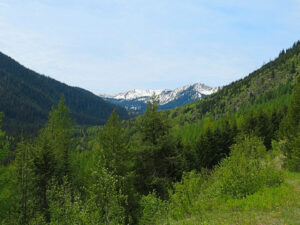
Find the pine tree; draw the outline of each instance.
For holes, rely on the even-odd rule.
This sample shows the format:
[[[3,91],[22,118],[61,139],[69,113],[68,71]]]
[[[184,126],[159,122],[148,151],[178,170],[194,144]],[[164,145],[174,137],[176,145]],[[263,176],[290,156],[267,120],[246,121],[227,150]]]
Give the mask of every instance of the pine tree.
[[[56,174],[61,181],[64,176],[71,176],[70,171],[70,153],[73,146],[72,139],[72,128],[74,123],[70,116],[70,111],[65,105],[64,95],[62,95],[57,107],[57,109],[53,107],[49,115],[49,120],[44,130],[48,133],[54,148],[54,153],[56,158],[57,164]]]
[[[156,145],[158,141],[159,138],[168,134],[170,129],[170,125],[169,125],[167,120],[163,118],[161,113],[157,111],[159,105],[159,101],[158,97],[154,94],[151,98],[151,100],[147,103],[146,110],[145,114],[143,116],[139,125],[139,129],[142,135],[143,141],[151,143],[152,145]]]
[[[37,205],[39,210],[41,214],[43,214],[47,222],[51,221],[50,220],[49,207],[47,196],[47,191],[49,188],[50,182],[54,176],[57,166],[57,162],[54,153],[54,147],[52,143],[48,133],[44,130],[39,136],[34,147],[33,156],[33,169],[32,167],[33,175],[33,179],[36,190]]]
[[[139,120],[138,128],[140,136],[140,140],[135,144],[139,147],[136,151],[135,166],[136,179],[135,184],[140,193],[147,194],[155,189],[160,197],[166,198],[169,190],[171,181],[178,179],[181,175],[180,157],[177,151],[177,143],[175,138],[170,133],[170,127],[168,122],[161,112],[157,112],[159,102],[157,97],[154,94],[147,105],[145,114]]]
[[[271,149],[271,142],[273,137],[272,134],[271,125],[268,117],[266,113],[261,110],[259,110],[256,116],[256,120],[255,135],[259,137],[263,138],[264,144],[265,145],[267,149]]]
[[[103,129],[99,131],[99,134],[100,154],[102,158],[102,162],[104,163],[104,167],[118,175],[124,176],[128,170],[128,153],[129,155],[128,149],[125,131],[121,125],[119,119],[119,117],[114,110],[109,119]]]
[[[47,192],[50,187],[50,183],[53,179],[62,185],[64,177],[70,178],[70,153],[72,145],[72,141],[71,139],[72,135],[71,131],[72,125],[72,121],[70,117],[70,112],[64,104],[64,98],[63,95],[56,109],[53,107],[49,115],[49,121],[40,132],[33,146],[32,159],[32,164],[33,180],[36,191],[37,207],[48,223],[50,221],[49,200],[47,196]]]
[[[104,127],[100,129],[99,134],[97,138],[98,149],[97,154],[99,154],[99,160],[103,168],[106,170],[101,172],[108,173],[116,179],[117,179],[115,189],[128,198],[126,198],[127,202],[124,202],[125,198],[120,199],[120,205],[125,208],[126,215],[125,220],[127,224],[130,218],[136,217],[136,209],[137,201],[135,195],[135,190],[132,183],[132,177],[131,173],[132,169],[132,163],[129,150],[127,136],[125,129],[122,126],[119,120],[119,117],[114,110],[109,119]]]

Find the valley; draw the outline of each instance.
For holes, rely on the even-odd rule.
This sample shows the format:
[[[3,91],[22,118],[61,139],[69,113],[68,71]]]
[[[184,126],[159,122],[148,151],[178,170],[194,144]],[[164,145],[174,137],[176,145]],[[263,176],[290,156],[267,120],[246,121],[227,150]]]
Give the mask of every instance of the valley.
[[[300,212],[299,185],[300,155],[300,41],[279,53],[278,57],[243,78],[216,90],[199,83],[173,90],[135,90],[113,96],[97,96],[86,90],[64,84],[26,68],[4,54],[0,54],[0,112],[0,120],[3,125],[0,130],[0,223],[4,225],[28,224],[33,225],[76,224],[138,224],[142,225],[171,224],[299,224]],[[132,109],[139,107],[138,116],[130,114],[123,106]]]

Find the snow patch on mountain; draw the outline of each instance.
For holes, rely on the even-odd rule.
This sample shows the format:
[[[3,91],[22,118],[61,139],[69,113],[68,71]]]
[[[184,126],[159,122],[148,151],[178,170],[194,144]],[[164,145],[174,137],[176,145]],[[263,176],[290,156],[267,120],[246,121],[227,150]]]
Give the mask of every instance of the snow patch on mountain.
[[[145,103],[150,100],[151,96],[154,94],[158,96],[160,101],[160,105],[164,105],[181,97],[187,94],[191,95],[190,98],[196,100],[201,98],[204,96],[209,95],[217,91],[217,88],[212,88],[201,83],[195,83],[197,84],[183,86],[174,90],[167,89],[161,90],[148,90],[136,89],[114,95],[100,95],[102,94],[98,95],[106,99],[125,100],[134,100],[141,101]]]
[[[131,100],[139,98],[146,97],[147,100],[149,96],[150,98],[155,92],[155,95],[159,95],[165,90],[150,90],[134,89],[129,91],[120,93],[115,95],[101,95],[100,93],[100,97],[111,98],[118,99]]]

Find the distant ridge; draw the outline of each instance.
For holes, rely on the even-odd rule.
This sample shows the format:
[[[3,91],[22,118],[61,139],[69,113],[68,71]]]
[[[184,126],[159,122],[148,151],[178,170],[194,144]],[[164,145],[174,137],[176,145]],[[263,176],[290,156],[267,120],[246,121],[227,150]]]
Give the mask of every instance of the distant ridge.
[[[158,96],[160,100],[160,104],[159,109],[171,109],[180,106],[184,106],[185,104],[193,102],[213,93],[217,92],[217,88],[212,88],[204,84],[200,83],[196,83],[191,85],[187,85],[173,90],[168,89],[160,90],[146,90],[136,89],[114,95],[106,95],[100,94],[99,96],[112,103],[120,105],[124,107],[129,110],[133,111],[137,113],[142,113],[145,111],[147,100],[148,102],[153,94]]]
[[[26,68],[8,56],[0,52],[0,112],[4,112],[4,129],[11,134],[31,132],[35,132],[44,124],[47,119],[52,106],[57,104],[61,95],[64,94],[66,104],[72,112],[72,116],[78,125],[95,125],[104,124],[114,108],[123,120],[129,118],[127,111],[121,107],[105,101],[99,97],[88,91],[77,87],[72,87],[48,77],[39,74],[31,70]]]

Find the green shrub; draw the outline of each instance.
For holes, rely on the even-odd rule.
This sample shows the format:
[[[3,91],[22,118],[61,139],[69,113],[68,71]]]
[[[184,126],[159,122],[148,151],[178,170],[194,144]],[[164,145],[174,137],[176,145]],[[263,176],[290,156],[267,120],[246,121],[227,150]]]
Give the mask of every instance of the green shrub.
[[[72,193],[70,184],[68,183],[66,177],[63,184],[64,185],[58,185],[54,183],[51,185],[51,189],[47,191],[47,195],[49,199],[49,209],[51,217],[51,225],[62,224],[60,225],[67,224],[83,224],[84,220],[84,209],[83,211],[84,206],[83,202],[80,201],[79,197],[75,194],[72,198]]]
[[[156,222],[160,219],[165,217],[166,213],[166,206],[167,206],[166,202],[162,200],[158,197],[157,196],[155,192],[151,193],[146,196],[143,196],[140,201],[140,203],[142,211],[142,216],[139,221],[139,224],[143,225],[147,224],[148,225],[157,224]]]
[[[169,208],[170,214],[172,218],[179,219],[183,218],[188,215],[192,214],[196,203],[195,199],[197,199],[201,193],[201,188],[204,183],[206,180],[208,175],[207,171],[202,171],[202,173],[200,174],[195,172],[195,171],[191,171],[193,172],[184,173],[182,179],[182,181],[174,184],[174,191],[170,192]]]
[[[256,137],[243,136],[238,138],[236,144],[232,146],[230,157],[223,160],[215,170],[214,174],[216,182],[216,187],[220,195],[228,195],[239,198],[252,194],[266,186],[272,186],[279,185],[283,180],[283,175],[281,171],[276,169],[274,159],[274,157],[268,157],[263,141]]]

